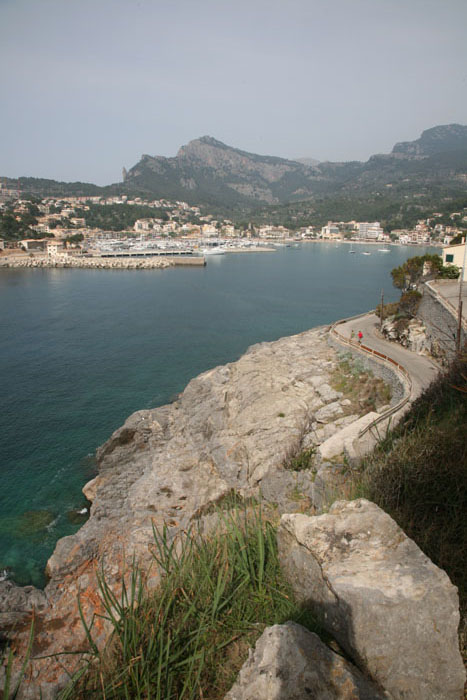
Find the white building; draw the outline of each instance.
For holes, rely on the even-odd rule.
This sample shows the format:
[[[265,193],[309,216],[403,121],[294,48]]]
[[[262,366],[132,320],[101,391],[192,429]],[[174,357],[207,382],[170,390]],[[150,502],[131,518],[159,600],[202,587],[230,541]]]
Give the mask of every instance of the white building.
[[[328,220],[328,224],[321,229],[321,238],[333,239],[339,237],[340,237],[340,230],[338,225]]]
[[[153,218],[149,218],[147,219],[142,219],[136,220],[134,226],[134,230],[138,232],[149,231],[153,230],[154,224],[154,220]]]
[[[202,227],[202,235],[205,237],[215,237],[219,234],[218,233],[216,226],[212,224],[204,224]]]
[[[57,262],[60,260],[64,260],[69,257],[67,252],[63,250],[62,245],[55,241],[51,241],[47,243],[47,256],[49,260],[53,262]]]
[[[465,237],[463,243],[452,246],[445,247],[442,252],[443,265],[454,265],[460,268],[463,268],[466,261],[466,248]],[[467,279],[467,274],[464,269],[462,278],[465,282]]]
[[[370,223],[366,222],[358,222],[358,235],[360,239],[364,239],[381,240],[384,233],[383,229],[381,227],[379,222],[374,222]]]

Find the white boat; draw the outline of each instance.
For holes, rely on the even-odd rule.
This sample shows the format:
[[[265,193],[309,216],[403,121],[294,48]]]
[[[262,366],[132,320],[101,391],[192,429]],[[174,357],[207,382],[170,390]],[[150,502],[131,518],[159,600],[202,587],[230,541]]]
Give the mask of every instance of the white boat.
[[[353,253],[357,252],[353,249],[353,243],[351,243],[351,247],[350,248],[349,253]]]
[[[371,253],[367,251],[363,251],[362,254],[362,255],[366,255],[367,256],[371,255]]]
[[[202,249],[202,253],[204,256],[209,255],[223,255],[226,253],[225,249],[224,249],[220,247],[211,247],[213,248],[208,248]]]
[[[378,249],[378,252],[381,252],[386,253],[391,252],[389,248],[381,248],[383,249]]]

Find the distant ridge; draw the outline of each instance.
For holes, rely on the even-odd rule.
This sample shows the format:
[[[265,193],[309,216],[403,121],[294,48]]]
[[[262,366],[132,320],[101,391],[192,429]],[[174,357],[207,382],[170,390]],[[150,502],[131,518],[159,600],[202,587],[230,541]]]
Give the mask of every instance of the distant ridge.
[[[296,158],[294,159],[295,161],[305,165],[311,166],[315,166],[319,164],[320,162],[319,160],[312,158],[304,157],[306,158]]]
[[[438,153],[463,150],[467,150],[467,126],[456,124],[449,124],[451,125],[438,126],[424,131],[419,139],[411,142],[405,142],[397,143],[392,150],[392,154],[402,154],[408,156],[415,156],[428,157]]]
[[[295,160],[255,154],[232,147],[210,136],[202,136],[182,146],[175,157],[143,155],[139,161],[125,173],[124,181],[102,188],[89,183],[66,183],[34,178],[20,178],[21,192],[41,195],[87,195],[128,193],[184,201],[209,208],[215,211],[248,212],[267,206],[286,206],[305,201],[310,211],[327,197],[346,202],[346,210],[351,210],[353,201],[361,202],[369,198],[374,198],[376,211],[378,197],[389,197],[395,201],[403,199],[416,200],[413,207],[420,208],[420,202],[464,195],[467,175],[467,125],[449,124],[427,129],[416,141],[396,143],[391,153],[371,156],[367,162],[316,162],[307,158]],[[8,186],[16,186],[17,180],[3,179]]]
[[[362,196],[377,188],[395,187],[410,191],[432,185],[439,188],[441,179],[444,187],[457,193],[465,189],[464,177],[467,173],[467,126],[452,124],[427,129],[416,141],[396,144],[390,154],[372,156],[366,163],[358,162],[341,163],[323,162],[313,163],[308,159],[292,160],[250,153],[227,145],[210,136],[200,137],[181,147],[174,158],[146,155],[128,172],[125,185],[156,193],[161,196],[174,197],[194,203],[205,203],[217,206],[249,208],[266,205],[279,205],[333,195]]]
[[[273,156],[264,156],[247,152],[227,145],[210,136],[203,136],[188,143],[180,148],[176,156],[172,158],[144,155],[138,163],[128,171],[125,184],[157,192],[163,191],[165,195],[194,201],[231,205],[251,205],[255,203],[270,204],[297,200],[312,194],[319,175],[313,168],[298,162]]]

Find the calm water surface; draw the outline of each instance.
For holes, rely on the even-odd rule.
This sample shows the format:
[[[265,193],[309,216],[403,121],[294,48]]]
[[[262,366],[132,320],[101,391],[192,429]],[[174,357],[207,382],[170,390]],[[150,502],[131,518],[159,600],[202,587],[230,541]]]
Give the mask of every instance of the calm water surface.
[[[386,301],[396,300],[398,293],[391,285],[390,270],[411,256],[425,253],[425,249],[396,247],[386,254],[371,248],[372,255],[348,255],[348,245],[310,244],[297,248],[285,248],[270,254],[245,254],[211,257],[205,269],[182,268],[140,271],[100,270],[0,270],[1,332],[0,363],[1,390],[0,403],[0,571],[6,569],[18,583],[44,585],[43,568],[59,537],[75,532],[78,525],[72,521],[77,511],[86,505],[80,489],[95,474],[94,451],[135,410],[158,406],[171,400],[193,376],[213,366],[237,359],[251,343],[271,340],[374,308],[384,287]]]

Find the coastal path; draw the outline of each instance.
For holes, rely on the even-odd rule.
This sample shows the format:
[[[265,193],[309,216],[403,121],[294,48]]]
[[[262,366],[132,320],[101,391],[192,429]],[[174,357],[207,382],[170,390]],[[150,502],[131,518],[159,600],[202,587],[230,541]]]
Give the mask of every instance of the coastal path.
[[[393,342],[388,341],[379,334],[379,319],[373,312],[356,317],[335,323],[331,328],[332,337],[345,347],[349,346],[365,355],[369,355],[389,366],[398,374],[405,388],[405,397],[398,403],[389,409],[362,430],[351,440],[347,442],[345,451],[350,463],[358,463],[363,456],[372,450],[385,432],[395,425],[409,408],[411,403],[425,390],[438,375],[440,367],[426,357],[417,354]],[[363,333],[362,344],[358,343],[357,336],[359,331]]]
[[[397,343],[388,341],[379,334],[379,319],[373,312],[364,316],[344,322],[338,325],[338,333],[346,338],[350,339],[353,330],[355,343],[352,345],[358,349],[357,335],[360,330],[363,334],[362,345],[378,352],[390,358],[404,368],[412,381],[412,389],[410,398],[412,402],[435,379],[439,371],[439,366],[425,356],[417,354],[403,347]]]

